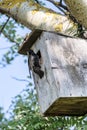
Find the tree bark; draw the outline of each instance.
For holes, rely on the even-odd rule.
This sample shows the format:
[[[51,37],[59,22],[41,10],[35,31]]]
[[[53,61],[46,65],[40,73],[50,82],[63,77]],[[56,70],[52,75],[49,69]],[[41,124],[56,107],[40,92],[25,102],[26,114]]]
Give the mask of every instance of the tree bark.
[[[87,1],[85,0],[65,0],[65,2],[67,5],[69,9],[72,14],[77,20],[78,22],[79,20],[79,24],[80,22],[87,30]]]
[[[65,16],[59,14],[55,12],[54,11],[47,8],[43,7],[36,3],[32,0],[29,1],[29,2],[25,0],[2,0],[0,3],[0,12],[4,13],[9,15],[19,22],[26,26],[30,29],[32,30],[34,29],[38,29],[42,30],[58,32],[69,35],[74,35],[76,32],[76,27],[74,23]]]

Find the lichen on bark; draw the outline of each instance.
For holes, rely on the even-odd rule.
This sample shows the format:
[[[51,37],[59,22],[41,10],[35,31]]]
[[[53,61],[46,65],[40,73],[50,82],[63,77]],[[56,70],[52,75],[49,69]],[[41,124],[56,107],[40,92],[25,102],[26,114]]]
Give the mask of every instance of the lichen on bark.
[[[0,6],[2,6],[4,8],[12,8],[17,5],[22,3],[23,2],[27,1],[25,0],[3,0],[0,2]]]
[[[71,13],[76,19],[80,24],[82,24],[87,30],[87,0],[65,0],[65,2],[67,5]]]
[[[33,0],[28,0],[30,1],[24,0],[2,0],[0,3],[0,9],[4,10],[9,15],[15,19],[19,22],[26,26],[30,29],[32,30],[34,29],[38,29],[42,30],[58,32],[64,34],[71,35],[71,36],[75,34],[77,29],[74,23],[69,19],[67,17],[57,13],[52,10],[39,5],[40,4],[35,3],[35,1]]]

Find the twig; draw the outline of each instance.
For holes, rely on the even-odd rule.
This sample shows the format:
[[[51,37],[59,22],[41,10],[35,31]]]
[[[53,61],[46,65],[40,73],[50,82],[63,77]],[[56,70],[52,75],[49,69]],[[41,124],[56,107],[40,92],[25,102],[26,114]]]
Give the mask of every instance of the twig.
[[[53,0],[46,0],[48,1],[55,5],[58,9],[60,7],[67,11],[69,11],[67,7],[68,6],[63,5],[61,0],[59,1],[61,2],[56,2]]]
[[[24,79],[19,79],[15,77],[11,77],[14,79],[18,81],[28,82],[29,84],[29,81]]]
[[[37,0],[34,1],[39,4],[41,3]]]
[[[68,8],[60,2],[62,2],[63,1],[57,2],[56,2],[53,0],[46,0],[50,2],[62,12],[66,15],[67,15],[66,11],[68,11]]]
[[[55,0],[46,0],[50,2],[59,9],[61,10],[59,11],[61,11],[73,21],[73,22],[78,24],[78,22],[75,18],[73,15],[72,17],[72,15],[67,7],[67,5],[66,7],[63,3],[62,5],[62,0],[59,1],[61,2],[55,2]]]
[[[62,4],[62,0],[60,0],[60,4]]]
[[[0,31],[0,36],[3,31],[8,22],[10,18],[9,16],[8,18],[2,27]]]

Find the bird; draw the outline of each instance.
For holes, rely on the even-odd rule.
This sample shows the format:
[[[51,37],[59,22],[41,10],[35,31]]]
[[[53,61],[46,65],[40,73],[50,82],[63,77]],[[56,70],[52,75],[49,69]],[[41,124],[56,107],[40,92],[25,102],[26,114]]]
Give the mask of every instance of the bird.
[[[35,72],[41,79],[44,75],[44,73],[41,69],[40,60],[41,56],[38,51],[38,53],[36,53],[32,50],[30,48],[29,52],[29,56],[28,63],[30,67],[30,70],[33,70],[34,74]]]

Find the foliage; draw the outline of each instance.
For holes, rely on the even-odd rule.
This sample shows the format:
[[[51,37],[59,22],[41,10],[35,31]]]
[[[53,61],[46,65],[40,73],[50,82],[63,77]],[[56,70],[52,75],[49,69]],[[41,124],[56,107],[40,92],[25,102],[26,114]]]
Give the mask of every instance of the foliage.
[[[6,127],[7,118],[6,120],[5,115],[3,112],[3,108],[1,107],[0,107],[0,130],[5,130],[2,128]]]
[[[3,108],[1,106],[0,109],[0,121],[1,123],[4,117],[4,113],[2,112]]]
[[[0,30],[2,30],[2,35],[2,37],[3,35],[7,42],[9,42],[11,44],[9,48],[8,47],[6,48],[5,46],[6,51],[3,55],[0,63],[1,67],[3,66],[4,68],[7,64],[11,64],[15,57],[16,58],[18,55],[17,51],[19,47],[19,46],[22,42],[23,41],[23,37],[19,34],[17,33],[17,29],[20,28],[24,29],[24,26],[21,25],[17,23],[11,18],[9,20],[7,24],[6,25],[5,24],[6,20],[7,20],[7,16],[0,15],[2,16],[0,16],[1,18],[0,26]],[[2,28],[4,25],[6,26],[3,28],[3,31]]]
[[[0,128],[4,128],[2,130],[33,130],[70,130],[70,127],[74,126],[75,128],[75,130],[82,130],[83,127],[83,130],[86,130],[87,126],[87,122],[86,117],[55,117],[44,117],[40,114],[39,109],[39,105],[38,105],[36,92],[32,86],[27,86],[25,90],[15,97],[13,101],[9,111],[11,115],[9,119],[1,123],[1,127]],[[3,115],[2,113],[1,115]]]

